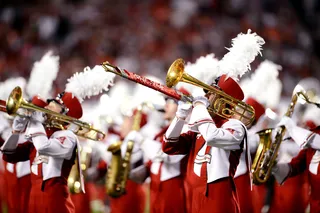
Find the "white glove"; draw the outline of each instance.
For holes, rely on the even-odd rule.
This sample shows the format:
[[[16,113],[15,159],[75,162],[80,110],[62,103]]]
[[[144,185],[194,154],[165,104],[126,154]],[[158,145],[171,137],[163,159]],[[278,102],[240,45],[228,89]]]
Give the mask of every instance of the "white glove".
[[[134,141],[135,143],[140,145],[144,139],[144,138],[140,132],[133,130],[131,131],[130,131],[124,140],[125,141]]]
[[[277,125],[278,126],[284,126],[288,129],[289,129],[295,126],[296,125],[294,121],[290,118],[286,116],[284,116]]]
[[[18,115],[16,116],[14,117],[16,118],[14,118],[12,127],[13,131],[20,132],[24,131],[29,120],[29,118],[27,117],[22,117]]]
[[[39,111],[34,111],[33,113],[32,111],[31,120],[33,122],[38,122],[43,123],[45,121],[45,117],[44,113],[43,113]]]
[[[209,105],[209,102],[207,98],[203,96],[198,96],[193,99],[193,103],[192,103],[194,107],[196,103],[201,103],[206,106],[206,109]]]
[[[180,119],[185,120],[191,112],[192,110],[192,105],[190,103],[186,103],[181,101],[178,102],[178,107],[176,112],[176,116]]]

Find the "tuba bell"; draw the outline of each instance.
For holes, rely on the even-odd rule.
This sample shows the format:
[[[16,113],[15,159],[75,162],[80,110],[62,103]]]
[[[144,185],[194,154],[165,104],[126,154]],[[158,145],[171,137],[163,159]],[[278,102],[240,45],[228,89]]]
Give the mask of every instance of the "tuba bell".
[[[260,139],[256,154],[251,168],[251,171],[253,179],[253,183],[257,185],[267,182],[271,174],[272,168],[275,164],[279,149],[284,136],[287,129],[283,126],[275,128],[276,133],[275,138],[273,143],[272,138],[272,129],[268,129],[262,130],[258,132]],[[320,108],[320,103],[312,102],[306,94],[305,90],[299,85],[297,85],[293,92],[292,98],[286,113],[285,112],[285,116],[291,117],[298,99],[310,104],[313,104]]]
[[[18,108],[22,108],[28,110],[35,111],[39,111],[43,113],[47,116],[44,125],[48,127],[53,127],[64,130],[67,124],[73,124],[79,127],[72,130],[75,134],[81,137],[89,139],[98,141],[102,140],[105,136],[103,132],[92,127],[91,124],[82,121],[69,116],[65,115],[43,108],[39,107],[24,100],[22,96],[22,91],[20,87],[15,87],[11,93],[6,102],[6,112],[10,115],[17,115]],[[18,115],[21,116],[27,116],[25,115]]]
[[[239,120],[248,127],[254,120],[255,113],[253,107],[239,100],[238,100],[222,91],[217,89],[214,87],[206,84],[184,72],[184,65],[185,63],[183,59],[176,59],[171,65],[167,73],[166,80],[166,85],[171,88],[180,82],[182,82],[194,85],[209,91],[209,92],[221,96],[211,103],[208,108],[208,111],[211,116],[217,114],[222,117],[227,119],[232,118]],[[225,107],[227,105],[230,107]]]
[[[121,147],[122,143],[123,142],[119,141],[109,146],[107,151],[110,151],[112,154],[111,165],[108,167],[106,185],[106,190],[108,195],[115,198],[121,196],[125,193],[126,183],[129,175],[130,169],[130,165],[131,157],[134,145],[134,141],[128,141],[124,158],[122,158],[121,151]],[[141,104],[138,108],[136,114],[134,115],[133,122],[132,130],[140,131],[140,125],[142,117],[142,111],[144,104]]]

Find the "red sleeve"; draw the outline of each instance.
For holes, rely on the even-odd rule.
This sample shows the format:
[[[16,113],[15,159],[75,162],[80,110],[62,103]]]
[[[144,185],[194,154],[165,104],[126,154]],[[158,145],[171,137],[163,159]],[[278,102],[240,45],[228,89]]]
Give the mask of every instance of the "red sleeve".
[[[300,174],[304,172],[307,166],[307,153],[308,149],[302,149],[297,156],[293,158],[289,164],[291,166],[291,170],[289,176],[292,177],[293,177]]]
[[[189,132],[181,134],[178,138],[166,138],[164,135],[164,138],[162,142],[162,148],[163,152],[170,155],[187,154],[188,154],[192,146],[192,145],[196,140],[196,135],[198,135],[194,132],[189,131]]]
[[[26,143],[19,144],[16,149],[15,152],[11,153],[3,153],[3,160],[10,163],[16,163],[18,162],[30,160],[29,158],[29,154],[30,154],[32,147],[33,149],[33,144],[30,142],[24,142]]]

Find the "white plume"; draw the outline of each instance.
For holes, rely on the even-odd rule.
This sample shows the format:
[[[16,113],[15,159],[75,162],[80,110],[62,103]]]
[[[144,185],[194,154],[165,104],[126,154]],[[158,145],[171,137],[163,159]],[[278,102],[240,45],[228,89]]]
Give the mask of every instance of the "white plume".
[[[41,59],[41,60],[34,63],[30,76],[26,89],[27,95],[31,98],[36,95],[38,95],[44,99],[49,98],[51,94],[50,93],[52,88],[52,84],[55,79],[56,79],[58,71],[59,71],[59,56],[55,56],[52,51],[48,51]]]
[[[262,46],[265,42],[264,39],[259,36],[255,33],[251,33],[250,28],[246,34],[240,33],[236,38],[232,39],[232,48],[226,48],[230,51],[219,61],[218,67],[220,75],[218,76],[225,74],[229,77],[231,77],[235,80],[239,80],[240,77],[248,71],[251,70],[250,63],[254,61],[255,57],[259,54],[261,55]]]
[[[209,81],[212,79],[215,79],[220,76],[220,73],[219,73],[217,68],[219,61],[212,52],[211,54],[207,54],[206,56],[201,56],[201,57],[197,59],[195,63],[190,63],[189,61],[185,67],[186,74],[187,73],[191,75],[201,81],[208,84],[209,84],[213,83]]]
[[[116,82],[114,86],[112,87],[108,93],[101,96],[100,101],[101,110],[102,114],[107,115],[112,117],[119,116],[124,112],[127,111],[130,106],[128,104],[132,98],[132,89],[129,84],[125,81],[119,80],[121,81]]]
[[[243,79],[240,83],[241,87],[243,90],[246,98],[251,97],[255,98],[258,102],[270,108],[275,108],[279,103],[281,95],[282,84],[278,77],[279,76],[279,72],[283,67],[265,59],[258,67],[255,72],[251,74],[250,78]]]
[[[218,63],[219,61],[214,57],[216,56],[212,53],[205,56],[201,56],[201,57],[197,59],[195,63],[188,62],[185,67],[185,72],[195,78],[205,83],[210,85],[213,81],[215,79],[220,76],[217,69]],[[203,90],[199,87],[195,86],[194,85],[182,82],[179,82],[176,87],[178,90],[182,87],[188,91],[191,95],[197,96],[203,94]]]
[[[81,102],[86,98],[100,94],[103,90],[108,92],[110,86],[114,85],[113,84],[113,80],[115,76],[115,74],[108,72],[105,71],[100,65],[96,65],[93,69],[90,69],[90,67],[85,67],[83,72],[77,73],[75,73],[72,77],[68,79],[68,82],[66,86],[66,92],[70,92],[79,99],[80,103]]]
[[[22,77],[17,77],[13,78],[10,78],[5,81],[0,83],[0,99],[4,100],[8,100],[7,99],[14,88],[17,86],[21,87],[22,90],[24,90],[26,85],[26,80]]]

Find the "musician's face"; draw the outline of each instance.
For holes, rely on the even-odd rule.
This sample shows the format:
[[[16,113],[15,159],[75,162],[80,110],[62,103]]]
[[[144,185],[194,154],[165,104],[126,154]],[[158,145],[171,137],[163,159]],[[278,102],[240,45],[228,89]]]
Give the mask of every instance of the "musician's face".
[[[53,101],[51,101],[48,105],[43,108],[50,110],[54,112],[61,113],[62,111],[62,107],[60,105]]]
[[[214,103],[216,100],[217,99],[221,96],[215,93],[214,93],[209,92],[205,95],[208,99],[211,106],[211,103]]]
[[[167,99],[166,101],[165,108],[164,119],[170,121],[175,117],[175,114],[177,110],[177,106],[179,106],[174,102],[175,101],[171,99]]]

